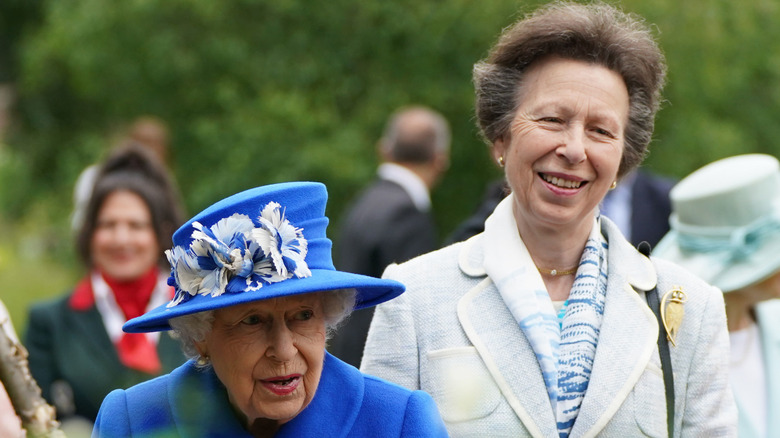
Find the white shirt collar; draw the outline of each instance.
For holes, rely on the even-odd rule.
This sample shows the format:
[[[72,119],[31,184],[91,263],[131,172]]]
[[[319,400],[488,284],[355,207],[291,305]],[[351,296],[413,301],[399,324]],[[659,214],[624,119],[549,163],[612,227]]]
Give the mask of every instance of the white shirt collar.
[[[404,189],[410,197],[418,210],[425,212],[430,210],[431,206],[430,194],[427,187],[421,178],[410,170],[400,165],[393,163],[384,163],[379,166],[377,173],[380,178],[396,183]]]
[[[96,306],[100,314],[109,337],[113,343],[117,344],[125,334],[122,330],[122,326],[127,320],[122,310],[119,306],[113,292],[102,276],[96,269],[91,274],[91,282]],[[167,284],[167,274],[160,272],[157,283],[145,311],[149,311],[167,302],[170,298],[170,288]],[[159,337],[159,332],[143,333],[152,343],[157,344]]]

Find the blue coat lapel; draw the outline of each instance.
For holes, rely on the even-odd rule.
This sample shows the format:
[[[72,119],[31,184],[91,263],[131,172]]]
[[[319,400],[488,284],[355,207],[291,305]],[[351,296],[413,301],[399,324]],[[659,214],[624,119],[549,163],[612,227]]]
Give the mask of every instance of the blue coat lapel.
[[[174,423],[180,436],[200,436],[206,431],[210,431],[210,437],[250,437],[248,433],[232,410],[225,389],[212,369],[201,371],[195,368],[193,361],[175,370],[170,375],[170,379],[168,384],[169,404]]]
[[[230,407],[225,388],[217,378],[213,370],[198,371],[191,362],[186,366],[178,369],[171,373],[168,385],[171,412],[175,425],[181,436],[200,436],[204,430],[215,431],[213,437],[249,437],[248,433]],[[292,421],[282,426],[275,436],[279,438],[309,436],[344,436],[352,427],[360,411],[364,393],[364,382],[362,374],[356,369],[339,361],[326,352],[322,377],[313,401]]]
[[[361,409],[365,386],[362,374],[355,368],[340,361],[330,354],[326,353],[322,375],[317,392],[310,405],[306,408],[291,422],[283,426],[276,435],[277,438],[311,436],[333,437],[340,436],[345,436],[352,428]]]

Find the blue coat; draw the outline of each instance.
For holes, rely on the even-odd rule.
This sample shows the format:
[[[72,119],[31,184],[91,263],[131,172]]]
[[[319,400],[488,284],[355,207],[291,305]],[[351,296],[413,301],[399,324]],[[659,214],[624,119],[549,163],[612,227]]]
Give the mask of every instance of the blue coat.
[[[297,416],[278,430],[276,437],[447,437],[445,426],[432,399],[426,392],[409,390],[363,373],[326,353],[320,384],[311,403]],[[168,374],[124,390],[116,389],[106,397],[99,412],[92,437],[251,437],[233,412],[227,398],[227,392],[212,370],[202,371],[196,368],[191,360]]]

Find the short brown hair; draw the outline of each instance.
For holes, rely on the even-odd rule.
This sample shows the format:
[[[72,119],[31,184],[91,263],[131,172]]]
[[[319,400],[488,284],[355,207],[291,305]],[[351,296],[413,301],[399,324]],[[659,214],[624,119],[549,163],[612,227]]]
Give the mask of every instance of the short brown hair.
[[[473,73],[476,95],[476,115],[483,138],[490,144],[507,135],[518,105],[518,91],[529,66],[537,61],[552,56],[598,64],[618,73],[624,79],[629,95],[629,117],[625,134],[625,149],[618,173],[619,178],[640,164],[644,158],[652,136],[655,115],[660,105],[661,93],[665,80],[666,66],[664,57],[649,29],[641,18],[621,11],[606,3],[581,4],[566,2],[554,2],[531,13],[504,31],[486,59],[476,64]]]

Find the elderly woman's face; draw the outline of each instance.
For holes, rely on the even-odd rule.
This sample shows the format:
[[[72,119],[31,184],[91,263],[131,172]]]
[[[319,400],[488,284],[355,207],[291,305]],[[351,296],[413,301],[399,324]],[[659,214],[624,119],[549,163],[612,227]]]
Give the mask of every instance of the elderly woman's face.
[[[217,376],[227,389],[232,404],[245,415],[249,426],[257,419],[269,419],[283,423],[291,419],[307,406],[312,399],[318,386],[324,359],[326,332],[322,301],[318,293],[276,298],[233,306],[216,310],[212,329],[203,342],[197,344],[199,352],[210,359]]]
[[[624,147],[624,132],[628,120],[629,100],[627,89],[620,75],[602,66],[559,58],[548,58],[537,62],[527,71],[519,96],[519,107],[511,124],[509,137],[495,141],[493,151],[496,158],[504,156],[506,177],[515,197],[515,214],[518,221],[530,226],[560,230],[566,227],[591,230],[594,211],[616,178]]]
[[[115,280],[126,281],[138,279],[157,263],[159,256],[159,248],[155,232],[152,225],[152,218],[148,206],[140,196],[133,192],[125,190],[118,190],[108,195],[99,209],[94,232],[91,239],[91,256],[94,266]]]

